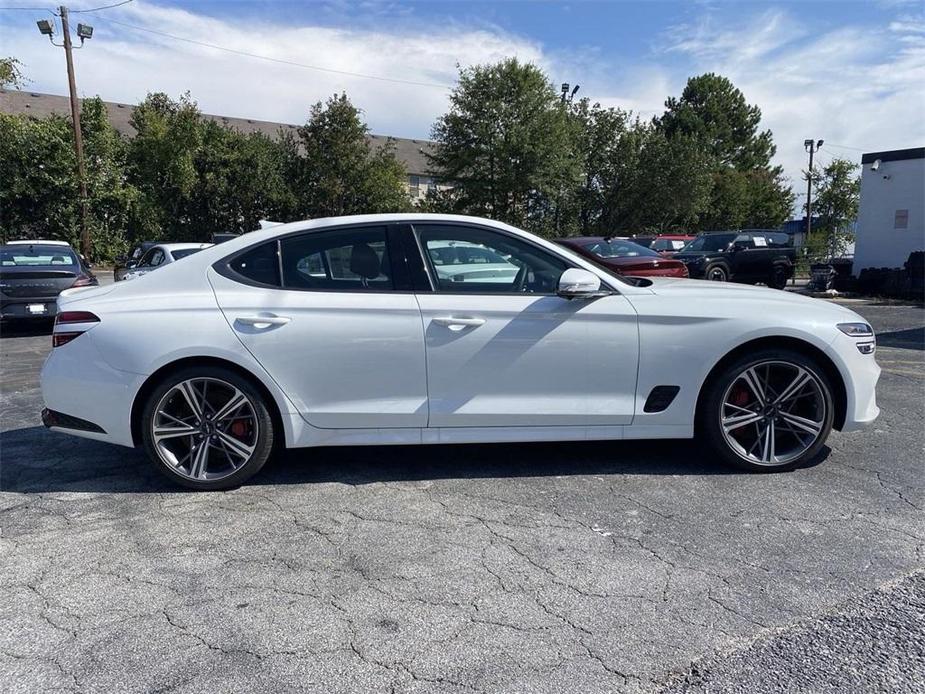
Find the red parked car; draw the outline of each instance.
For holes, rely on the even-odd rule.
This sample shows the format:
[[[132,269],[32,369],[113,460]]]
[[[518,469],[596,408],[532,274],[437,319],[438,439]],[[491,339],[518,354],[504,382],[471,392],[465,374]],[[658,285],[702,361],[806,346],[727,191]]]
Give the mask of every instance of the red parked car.
[[[664,257],[657,252],[626,239],[614,237],[570,237],[570,238],[555,239],[557,243],[584,256],[608,269],[624,275],[647,277],[654,276],[688,278],[687,266],[682,262]]]
[[[663,234],[656,236],[645,236],[633,237],[632,240],[637,243],[653,250],[666,257],[671,257],[691,241],[697,237],[692,235],[678,234]]]

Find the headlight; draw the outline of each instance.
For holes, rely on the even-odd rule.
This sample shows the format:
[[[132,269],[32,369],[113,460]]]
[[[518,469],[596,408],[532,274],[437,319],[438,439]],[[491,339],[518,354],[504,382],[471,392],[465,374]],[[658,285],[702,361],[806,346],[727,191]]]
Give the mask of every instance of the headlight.
[[[874,334],[871,326],[866,323],[858,322],[856,323],[846,323],[838,324],[837,328],[842,332],[850,337],[855,337],[859,338],[864,337],[870,337]]]

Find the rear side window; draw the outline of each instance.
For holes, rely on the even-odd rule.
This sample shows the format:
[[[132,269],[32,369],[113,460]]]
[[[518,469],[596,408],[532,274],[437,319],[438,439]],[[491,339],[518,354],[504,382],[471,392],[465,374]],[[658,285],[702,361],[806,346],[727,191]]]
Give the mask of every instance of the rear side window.
[[[330,291],[385,291],[394,289],[385,227],[362,227],[322,232],[316,232],[283,239],[280,243],[283,274],[283,284],[284,288],[310,289]]]
[[[229,265],[234,272],[247,279],[260,284],[274,286],[280,286],[279,265],[276,240],[271,242],[262,244],[236,257]]]

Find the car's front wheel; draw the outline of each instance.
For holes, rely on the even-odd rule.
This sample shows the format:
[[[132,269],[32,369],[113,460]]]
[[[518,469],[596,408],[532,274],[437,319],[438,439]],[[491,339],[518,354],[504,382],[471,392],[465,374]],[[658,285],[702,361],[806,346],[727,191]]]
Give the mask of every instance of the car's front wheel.
[[[712,281],[725,282],[729,279],[728,270],[722,265],[717,264],[707,267],[704,274],[706,280]]]
[[[811,462],[820,452],[833,426],[834,414],[832,387],[824,371],[814,359],[800,352],[785,349],[760,351],[740,357],[731,363],[708,384],[699,411],[698,431],[714,451],[725,461],[740,468],[756,471],[779,471],[790,470]]]
[[[273,421],[262,394],[246,379],[231,370],[219,367],[190,367],[171,374],[150,394],[142,414],[142,437],[145,450],[160,471],[177,484],[199,490],[221,490],[237,486],[260,470],[272,453],[274,437]]]

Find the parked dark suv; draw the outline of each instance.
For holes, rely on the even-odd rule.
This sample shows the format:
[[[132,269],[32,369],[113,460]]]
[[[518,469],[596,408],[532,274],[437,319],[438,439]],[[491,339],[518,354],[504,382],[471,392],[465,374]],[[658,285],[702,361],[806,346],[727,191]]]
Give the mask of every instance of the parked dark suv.
[[[794,273],[795,253],[790,236],[786,233],[774,231],[748,230],[744,231],[702,233],[672,257],[685,263],[691,278],[719,281],[729,281],[752,284],[764,283],[773,288],[783,289]]]

